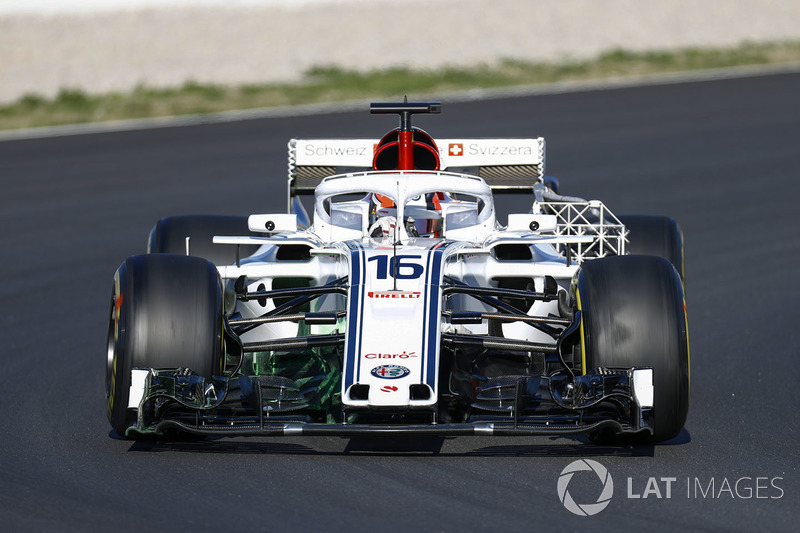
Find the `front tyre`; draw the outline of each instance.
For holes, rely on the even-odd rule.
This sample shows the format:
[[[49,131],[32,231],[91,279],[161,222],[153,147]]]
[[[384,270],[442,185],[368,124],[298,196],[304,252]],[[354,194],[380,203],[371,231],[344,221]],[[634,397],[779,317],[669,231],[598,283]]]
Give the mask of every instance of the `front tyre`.
[[[626,369],[633,367],[652,367],[654,390],[654,427],[653,442],[667,441],[678,435],[686,420],[689,403],[689,350],[686,311],[681,279],[669,261],[661,257],[647,256],[617,256],[589,261],[583,264],[579,276],[575,295],[581,315],[581,352],[583,373],[597,368]]]
[[[129,403],[132,368],[188,368],[206,378],[222,373],[223,297],[219,277],[213,264],[202,258],[165,254],[152,255],[138,255],[128,258],[115,273],[107,342],[106,392],[108,400],[108,419],[118,435],[125,436],[126,431],[135,421],[136,411]]]

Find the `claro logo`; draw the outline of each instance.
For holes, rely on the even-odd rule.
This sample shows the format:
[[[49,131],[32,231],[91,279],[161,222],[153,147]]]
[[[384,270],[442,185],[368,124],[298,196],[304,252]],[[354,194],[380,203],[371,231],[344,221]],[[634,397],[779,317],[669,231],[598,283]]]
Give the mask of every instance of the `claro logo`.
[[[367,359],[402,359],[415,358],[419,356],[413,351],[408,354],[405,350],[401,353],[369,353],[364,356]]]

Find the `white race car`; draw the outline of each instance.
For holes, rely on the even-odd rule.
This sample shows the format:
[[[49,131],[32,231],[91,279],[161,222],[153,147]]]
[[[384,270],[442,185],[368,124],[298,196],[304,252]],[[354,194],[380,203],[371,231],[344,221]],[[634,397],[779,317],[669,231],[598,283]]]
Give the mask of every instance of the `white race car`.
[[[682,232],[670,217],[615,216],[603,203],[558,195],[557,180],[544,176],[544,139],[434,139],[410,123],[413,113],[439,113],[439,103],[372,104],[372,113],[398,113],[401,125],[380,139],[292,140],[289,145],[288,213],[241,217],[201,215],[161,218],[149,236],[148,253],[127,258],[114,275],[108,338],[106,383],[109,421],[116,432],[129,438],[180,433],[203,435],[549,435],[584,433],[597,440],[626,438],[657,443],[678,436],[687,416],[689,392],[689,350],[684,292]],[[504,226],[497,219],[492,191],[533,193],[530,213],[510,214]],[[313,217],[309,217],[301,197],[313,192]]]

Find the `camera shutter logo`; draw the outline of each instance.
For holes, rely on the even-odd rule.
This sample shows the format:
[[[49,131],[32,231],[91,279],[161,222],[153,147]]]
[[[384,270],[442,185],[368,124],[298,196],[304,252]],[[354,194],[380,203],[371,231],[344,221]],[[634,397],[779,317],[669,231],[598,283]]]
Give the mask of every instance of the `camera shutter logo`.
[[[581,516],[592,516],[602,511],[609,504],[613,494],[613,481],[611,476],[607,469],[601,464],[595,461],[587,459],[580,459],[568,464],[561,473],[558,481],[557,488],[559,499],[566,509],[575,514]],[[593,471],[597,476],[602,484],[602,490],[595,503],[586,503],[580,504],[575,502],[568,490],[568,486],[575,473],[580,471]]]

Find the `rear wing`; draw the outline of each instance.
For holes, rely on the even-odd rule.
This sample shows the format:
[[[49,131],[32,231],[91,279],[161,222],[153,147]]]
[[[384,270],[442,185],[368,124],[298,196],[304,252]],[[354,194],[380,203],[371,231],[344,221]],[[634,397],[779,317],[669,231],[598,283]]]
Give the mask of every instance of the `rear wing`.
[[[543,180],[545,157],[545,142],[543,138],[521,139],[437,139],[442,170],[465,173],[481,177],[494,191],[503,192],[532,191],[534,184]],[[290,207],[294,196],[312,194],[318,184],[326,177],[337,174],[362,171],[372,169],[373,155],[379,141],[375,139],[324,139],[310,140],[292,139],[288,146],[288,189]]]

